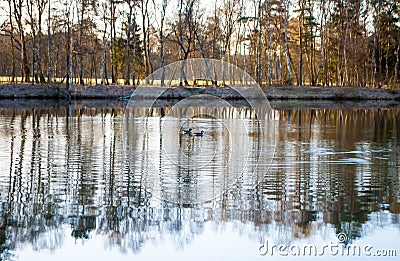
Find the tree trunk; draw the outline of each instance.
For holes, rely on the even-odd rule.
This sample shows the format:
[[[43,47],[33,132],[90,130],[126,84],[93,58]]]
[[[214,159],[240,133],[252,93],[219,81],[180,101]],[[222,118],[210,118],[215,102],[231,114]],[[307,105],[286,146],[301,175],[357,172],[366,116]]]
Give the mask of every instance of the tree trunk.
[[[268,23],[269,39],[268,43],[267,62],[267,84],[270,85],[272,84],[271,75],[271,53],[272,49],[273,31],[273,27],[271,27],[271,12],[270,3],[268,3]]]
[[[103,43],[103,54],[102,58],[101,75],[101,84],[107,84],[108,86],[108,81],[106,73],[106,68],[107,46],[107,42],[104,38]]]
[[[134,16],[133,19],[133,28],[134,32],[133,36],[134,40],[133,49],[133,75],[132,73],[133,81],[133,85],[136,85],[136,69],[137,51],[137,47],[136,49],[137,42],[136,25],[137,27],[136,20],[136,16]]]
[[[341,86],[348,85],[349,78],[348,71],[348,61],[347,46],[349,35],[349,21],[350,23],[348,16],[348,8],[344,8],[346,9],[345,14],[346,12],[345,19],[346,25],[344,41],[343,45],[343,49],[344,67],[344,75],[342,79]]]
[[[22,45],[22,49],[21,53],[23,65],[23,69],[24,73],[23,76],[24,82],[30,82],[30,70],[28,62],[27,49],[26,51],[25,35],[23,31],[22,32],[21,39]]]
[[[22,12],[23,2],[22,0],[13,0],[14,13],[14,17],[16,21],[18,27],[19,33],[20,55],[21,80],[21,82],[29,82],[29,76],[30,72],[28,62],[26,50],[25,35],[23,23],[23,16]]]
[[[72,41],[72,36],[70,31],[69,48],[69,84],[68,88],[69,92],[69,97],[72,93],[73,89],[73,58]],[[71,31],[71,29],[68,30]]]
[[[161,86],[163,86],[165,85],[164,80],[165,82],[165,66],[164,47],[163,31],[165,15],[167,4],[167,0],[163,0],[162,5],[161,19],[159,36],[160,38],[160,51],[161,67],[162,71],[161,76]]]
[[[115,26],[116,22],[115,13],[116,9],[115,2],[112,0],[110,0],[111,4],[111,48],[110,52],[111,56],[110,58],[111,62],[111,80],[112,84],[115,84],[116,83],[115,74],[115,43],[116,31]]]
[[[12,16],[12,7],[11,0],[8,0],[9,14],[9,21],[11,29],[10,36],[11,49],[12,59],[12,75],[11,82],[14,83],[16,75],[16,61],[14,49],[14,26]]]
[[[27,8],[28,14],[30,18],[30,22],[32,37],[32,69],[33,79],[32,83],[39,83],[37,72],[37,51],[36,32],[36,27],[34,13],[33,8],[34,4],[32,0],[31,0],[27,2]]]
[[[32,59],[33,73],[34,80],[32,81],[33,85],[35,83],[39,83],[39,81],[37,71],[37,51],[36,36],[35,31],[36,30],[32,29],[33,39],[33,55]]]
[[[107,30],[106,11],[106,7],[107,6],[103,5],[103,12],[104,10],[103,19],[104,26],[103,39],[103,52],[101,66],[101,84],[106,84],[108,85],[107,73],[106,68],[107,48],[107,39],[106,34]]]
[[[52,58],[54,53],[51,47],[52,43],[51,38],[51,1],[49,0],[48,3],[48,25],[47,46],[48,63],[47,66],[47,78],[48,76],[47,82],[50,83],[53,81],[53,69],[54,63]]]
[[[68,90],[68,96],[70,99],[73,89],[73,76],[72,78],[73,70],[73,66],[72,61],[73,63],[72,42],[72,31],[71,26],[72,20],[70,17],[70,10],[68,10],[66,15],[67,17],[67,65],[67,78],[66,82]]]
[[[374,43],[372,53],[372,63],[373,67],[372,74],[372,86],[376,87],[376,83],[377,79],[376,80],[377,72],[377,63],[376,59],[377,53],[378,44],[377,37],[377,26],[379,18],[380,12],[380,0],[378,0],[378,10],[375,10],[376,14],[375,15],[375,20],[373,24],[373,39]]]
[[[394,83],[395,87],[397,85],[398,77],[399,66],[400,60],[400,43],[399,41],[397,48],[396,62],[395,66],[394,79]]]
[[[289,8],[290,0],[285,0],[285,41],[285,45],[286,57],[288,74],[289,78],[288,83],[290,85],[292,85],[293,79],[293,75],[291,70],[291,66],[289,50],[289,37],[288,32]]]
[[[42,37],[42,19],[43,13],[47,3],[46,0],[44,1],[39,1],[37,2],[38,8],[38,33],[37,35],[38,39],[37,58],[38,58],[37,62],[39,78],[40,83],[45,83],[46,81],[43,74],[42,61],[42,53],[41,49]]]
[[[152,77],[149,79],[154,80],[152,79],[153,75],[152,76],[153,68],[153,64],[150,58],[150,30],[151,26],[150,17],[147,9],[146,13],[147,13],[147,33],[146,32],[147,38],[147,48],[145,49],[147,52],[147,58],[148,68],[146,77],[149,75]],[[150,83],[153,84],[153,82]]]
[[[78,27],[78,37],[77,41],[78,45],[78,53],[77,58],[79,79],[79,83],[82,85],[84,84],[83,75],[82,55],[83,54],[82,45],[83,26],[82,25],[84,17],[85,8],[85,4],[83,0],[81,4],[81,9],[79,13],[78,6],[77,7]]]
[[[148,5],[148,0],[141,0],[141,5],[142,25],[143,38],[144,56],[144,67],[145,78],[148,79],[147,76],[149,74],[149,70],[148,43],[148,29],[146,25],[146,20],[148,13],[147,15],[148,9],[147,11]]]
[[[321,2],[321,14],[320,27],[321,47],[321,62],[318,68],[317,74],[316,77],[316,83],[318,83],[319,76],[322,68],[324,74],[325,72],[325,41],[326,37],[325,20],[326,19],[325,12],[325,1],[323,0]],[[326,84],[326,79],[325,78],[325,83],[322,84]]]
[[[98,76],[97,67],[96,63],[97,64],[96,56],[97,55],[93,54],[92,61],[93,61],[93,65],[92,65],[93,67],[95,79],[95,85],[99,84],[98,83]]]
[[[299,72],[298,85],[301,86],[303,85],[303,55],[304,51],[303,44],[303,36],[304,16],[304,10],[305,4],[304,0],[299,0],[300,15],[299,16],[299,46],[300,50],[299,57]]]
[[[129,6],[128,21],[126,36],[126,71],[125,78],[126,76],[125,83],[126,85],[130,85],[130,62],[131,64],[130,57],[130,46],[131,28],[131,21],[133,9],[133,5],[130,0],[128,3]]]
[[[303,10],[302,9],[299,21],[299,42],[300,46],[299,63],[299,81],[298,85],[301,86],[302,86],[303,80],[303,45],[302,34],[303,36],[302,27],[303,26],[302,23],[303,23],[302,18],[303,14]]]
[[[388,62],[389,56],[390,38],[391,38],[389,35],[389,40],[388,40],[386,53],[385,58],[385,78],[383,82],[383,85],[387,85],[389,76],[389,66]]]
[[[180,0],[179,3],[179,33],[180,49],[180,53],[179,51],[180,57],[179,57],[180,59],[182,64],[180,70],[181,70],[180,75],[180,81],[179,86],[182,87],[183,87],[183,85],[184,63],[182,62],[183,58],[183,51],[184,53],[183,46],[183,37],[182,18],[182,14],[183,4],[183,0]]]

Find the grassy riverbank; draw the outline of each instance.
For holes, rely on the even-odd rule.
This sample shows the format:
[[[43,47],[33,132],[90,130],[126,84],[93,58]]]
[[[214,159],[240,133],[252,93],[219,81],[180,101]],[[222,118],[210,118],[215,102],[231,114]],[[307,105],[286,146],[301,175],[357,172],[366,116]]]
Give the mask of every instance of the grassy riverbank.
[[[61,107],[72,107],[73,109],[104,110],[114,110],[116,114],[119,111],[123,111],[126,107],[127,101],[115,99],[110,100],[106,99],[83,99],[67,101],[69,100],[39,99],[2,99],[0,102],[0,115],[5,110],[12,108],[19,110],[20,109],[40,109],[47,108],[50,110]],[[295,99],[285,100],[271,99],[269,102],[271,107],[276,110],[307,109],[377,109],[400,108],[400,101],[380,100],[347,101],[319,100],[303,100]],[[156,102],[153,107],[170,107],[175,105],[179,100],[170,100],[164,99]],[[241,100],[232,100],[229,104],[239,107],[245,107],[249,105]]]
[[[283,86],[270,86],[262,88],[266,95],[271,100],[275,99],[282,100],[289,99],[312,100],[333,100],[337,101],[344,100],[375,100],[400,101],[400,91],[398,90],[344,87],[335,87]],[[68,98],[69,92],[64,84],[51,85],[45,84],[40,85],[24,84],[4,84],[0,86],[0,98],[5,99],[64,99]],[[110,85],[74,85],[71,95],[71,99],[117,99],[123,97],[129,97],[136,88],[132,86]],[[173,88],[162,88],[165,90],[159,98],[164,99],[179,99],[186,98],[195,94],[210,94],[225,99],[242,99],[241,95],[229,88],[218,87],[214,88],[210,87],[194,88],[171,87]],[[145,98],[156,98],[154,93],[158,93],[156,88],[161,88],[163,87],[149,86],[145,88],[153,88],[154,92],[150,90],[146,91]]]

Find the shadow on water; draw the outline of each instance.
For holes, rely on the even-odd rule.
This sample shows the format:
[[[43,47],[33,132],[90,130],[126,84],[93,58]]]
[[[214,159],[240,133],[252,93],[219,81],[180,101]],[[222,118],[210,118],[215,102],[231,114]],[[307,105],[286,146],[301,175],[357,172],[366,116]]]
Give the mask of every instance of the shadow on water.
[[[156,108],[147,123],[145,132],[142,124],[133,125],[130,140],[131,165],[127,164],[124,148],[123,125],[124,106],[122,102],[112,106],[90,106],[82,103],[34,106],[30,108],[0,108],[0,249],[3,258],[7,259],[24,244],[29,243],[35,250],[62,248],[65,232],[75,239],[92,240],[93,235],[100,235],[106,239],[106,244],[122,251],[139,252],[147,241],[161,242],[162,237],[171,238],[178,249],[182,249],[204,231],[205,224],[214,222],[216,228],[235,221],[242,232],[257,239],[274,233],[282,242],[289,242],[294,238],[309,238],[323,230],[346,233],[351,240],[361,238],[378,227],[394,225],[399,229],[400,205],[399,183],[400,163],[399,147],[400,131],[400,110],[396,108],[384,109],[375,108],[319,109],[291,109],[274,111],[277,131],[275,135],[276,146],[275,157],[269,169],[257,168],[259,180],[254,182],[252,160],[232,186],[226,187],[222,179],[214,179],[215,172],[226,178],[230,173],[214,164],[201,170],[216,183],[200,192],[213,194],[212,188],[221,188],[222,194],[204,203],[195,202],[182,204],[167,200],[155,196],[149,174],[149,163],[165,173],[173,173],[177,179],[164,182],[163,189],[175,194],[177,186],[196,187],[198,181],[185,178],[187,169],[176,169],[165,163],[159,138],[163,107]],[[214,121],[202,121],[199,126],[208,130],[215,143],[209,149],[217,152],[216,162],[226,160],[225,145],[226,135]],[[250,108],[234,107],[242,115],[248,129],[251,150],[257,151],[257,135],[254,135]],[[232,113],[221,108],[219,116],[229,118]],[[191,143],[189,136],[180,141],[186,149]],[[188,158],[192,154],[185,152]]]

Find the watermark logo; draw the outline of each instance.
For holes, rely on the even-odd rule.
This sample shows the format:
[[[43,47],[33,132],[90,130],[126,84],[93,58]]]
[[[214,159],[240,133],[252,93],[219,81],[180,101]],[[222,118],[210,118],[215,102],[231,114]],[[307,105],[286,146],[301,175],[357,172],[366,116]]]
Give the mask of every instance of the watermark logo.
[[[171,64],[154,72],[145,79],[142,85],[137,87],[128,102],[124,116],[123,137],[128,167],[133,176],[139,176],[138,185],[153,197],[159,198],[165,201],[183,204],[193,204],[210,201],[220,196],[242,178],[250,179],[254,186],[261,182],[272,160],[275,147],[275,121],[273,112],[265,95],[261,88],[251,76],[237,67],[219,60],[205,59],[190,59]]]
[[[363,256],[367,257],[371,256],[378,257],[393,257],[397,256],[397,249],[378,249],[369,244],[346,244],[349,240],[347,234],[343,233],[336,234],[338,241],[336,242],[331,242],[324,244],[292,244],[288,245],[284,244],[276,244],[272,243],[267,240],[259,246],[258,251],[261,256],[290,256],[294,257],[323,256]]]
[[[346,243],[348,240],[347,234],[346,234],[342,232],[336,235],[336,236],[340,244],[341,243]]]

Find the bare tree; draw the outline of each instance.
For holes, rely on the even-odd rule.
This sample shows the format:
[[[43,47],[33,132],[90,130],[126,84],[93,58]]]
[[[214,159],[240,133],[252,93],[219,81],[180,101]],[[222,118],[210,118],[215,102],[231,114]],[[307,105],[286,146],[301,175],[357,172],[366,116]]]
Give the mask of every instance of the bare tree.
[[[299,80],[298,85],[301,86],[303,85],[303,26],[305,13],[304,6],[305,8],[304,0],[299,0],[299,10],[298,10],[300,14],[299,15],[299,48]]]
[[[186,85],[190,85],[184,75],[183,69],[185,65],[185,60],[187,60],[190,54],[196,50],[195,44],[196,38],[196,25],[194,22],[199,18],[193,17],[199,14],[193,11],[196,3],[196,0],[179,0],[179,6],[178,21],[171,21],[169,25],[170,30],[166,37],[169,41],[179,46],[180,53],[179,51],[180,60],[182,60],[180,86]]]
[[[14,38],[15,28],[14,30],[13,14],[12,16],[13,12],[12,0],[7,0],[8,4],[9,11],[8,18],[9,18],[10,30],[9,34],[10,36],[11,53],[12,57],[12,75],[11,82],[13,82],[15,81],[16,73],[16,59],[14,49],[14,42],[15,42]]]
[[[293,81],[293,76],[291,68],[290,54],[289,51],[289,34],[288,30],[289,18],[289,8],[290,0],[284,0],[284,4],[285,6],[284,10],[285,14],[285,46],[286,58],[288,74],[289,77],[288,84],[291,85]]]
[[[125,0],[127,4],[129,9],[128,14],[127,20],[126,37],[126,63],[125,84],[128,85],[130,84],[130,66],[131,62],[130,57],[130,41],[131,35],[132,19],[133,11],[135,6],[135,2],[131,0]],[[134,35],[135,33],[135,28],[134,30]],[[135,59],[134,62],[135,64]]]
[[[27,9],[30,20],[29,23],[30,23],[32,38],[32,48],[33,56],[32,54],[33,79],[33,83],[37,83],[39,82],[38,78],[37,69],[37,51],[36,32],[36,22],[35,24],[36,19],[36,15],[34,11],[34,4],[33,0],[27,0]]]
[[[326,10],[326,5],[325,0],[322,0],[320,4],[320,13],[321,11],[320,18],[320,32],[321,52],[321,61],[317,71],[316,80],[318,83],[318,79],[320,75],[321,69],[325,75],[326,71],[325,51],[325,43],[327,30],[326,29],[326,21],[327,17]],[[326,74],[324,78],[326,85]]]
[[[379,21],[381,2],[382,1],[378,0],[378,1],[377,5],[375,5],[374,13],[373,32],[373,40],[372,59],[372,63],[373,67],[372,74],[372,86],[375,86],[376,84],[377,72],[377,63],[376,56],[377,58],[378,41],[377,28]]]
[[[393,81],[395,86],[397,84],[398,78],[400,58],[400,41],[397,46],[396,55],[396,62],[394,75],[394,79]]]
[[[150,71],[149,66],[150,68],[149,57],[149,41],[148,43],[149,37],[149,29],[147,25],[149,22],[149,0],[140,0],[140,7],[142,19],[142,31],[143,37],[144,57],[144,72],[146,76],[148,75]]]
[[[76,4],[76,10],[78,22],[78,26],[77,47],[77,57],[79,82],[82,86],[84,84],[83,75],[82,56],[83,52],[82,47],[82,43],[83,25],[84,16],[86,9],[86,1],[84,0],[77,0],[79,3]]]
[[[160,41],[160,55],[162,72],[161,79],[161,86],[164,86],[165,74],[165,66],[164,47],[164,25],[166,10],[168,2],[167,0],[162,0],[161,18],[160,25],[159,35]]]
[[[257,50],[258,58],[258,81],[260,85],[262,84],[263,72],[262,48],[262,33],[263,29],[262,22],[263,21],[262,17],[262,0],[258,0],[258,11],[257,9],[258,15],[258,46]]]
[[[107,70],[107,60],[106,62],[107,56],[107,39],[108,41],[107,34],[107,29],[108,21],[107,12],[108,8],[106,2],[105,2],[101,5],[102,7],[101,12],[102,16],[103,26],[104,26],[103,33],[102,42],[103,46],[102,47],[102,51],[101,72],[101,84],[110,84],[108,83]]]
[[[43,83],[45,81],[42,69],[42,56],[41,47],[42,41],[41,41],[43,33],[42,32],[42,24],[43,14],[47,5],[47,0],[27,0],[27,9],[30,20],[30,24],[32,37],[32,51],[33,53],[32,58],[32,62],[34,82],[39,83],[39,82]]]
[[[115,85],[122,77],[125,84],[136,84],[155,69],[164,68],[166,63],[193,57],[218,58],[241,67],[252,75],[258,82],[267,84],[280,83],[304,85],[309,84],[348,86],[398,87],[400,59],[398,18],[399,10],[398,0],[353,0],[295,0],[296,6],[288,0],[215,0],[211,5],[212,12],[205,12],[207,3],[197,0],[176,0],[175,11],[169,13],[167,7],[173,3],[167,0],[106,0],[97,1],[87,0],[62,1],[57,0],[5,0],[2,9],[7,13],[6,22],[0,26],[3,33],[1,65],[11,82],[18,80],[37,83],[66,81],[68,85],[75,81],[83,84],[87,77],[94,78],[101,74],[102,84],[108,84],[108,77]],[[232,70],[228,68],[223,74],[224,81],[231,77]],[[162,71],[161,84],[165,84],[166,71]],[[181,86],[188,84],[182,72]],[[154,17],[159,21],[156,27]]]
[[[272,45],[273,39],[274,29],[271,22],[271,18],[272,12],[271,4],[272,3],[268,2],[267,7],[267,13],[268,17],[267,18],[268,38],[267,57],[267,84],[270,85],[271,85],[272,80],[271,71],[271,61]]]
[[[54,67],[54,52],[52,48],[52,20],[51,13],[52,9],[51,5],[52,1],[50,0],[48,2],[48,7],[47,12],[48,10],[47,19],[47,57],[48,55],[47,64],[47,82],[50,83],[53,81]]]
[[[66,58],[66,68],[65,66],[66,74],[66,84],[69,91],[69,98],[73,90],[73,40],[72,33],[74,10],[74,8],[69,1],[67,1],[63,3],[62,15],[66,19],[62,22],[64,22],[64,26],[66,35],[66,44],[65,48]]]
[[[36,0],[35,4],[37,8],[38,14],[38,33],[37,38],[38,36],[38,41],[37,56],[38,54],[37,62],[38,66],[39,78],[40,82],[43,83],[45,82],[45,78],[43,72],[42,64],[43,60],[42,53],[42,48],[41,50],[43,32],[42,31],[42,25],[43,15],[44,13],[49,0]]]
[[[234,34],[235,26],[235,22],[241,21],[248,22],[250,17],[246,16],[241,18],[240,5],[240,1],[226,0],[223,4],[220,9],[220,18],[222,21],[223,26],[222,37],[223,38],[222,49],[223,54],[220,55],[226,56],[226,60],[229,64],[231,61],[231,57],[230,55],[232,47],[232,38]]]
[[[137,69],[136,65],[137,57],[137,29],[136,16],[134,16],[133,19],[133,24],[134,32],[133,39],[134,37],[133,50],[133,76],[132,74],[133,80],[133,84],[136,85],[137,75]]]
[[[20,48],[21,73],[21,79],[22,81],[29,82],[29,76],[30,70],[29,68],[27,55],[25,37],[25,26],[23,22],[24,1],[22,0],[13,0],[13,12],[14,16],[17,26],[19,34],[19,38],[18,41]]]
[[[117,79],[115,77],[115,70],[116,64],[115,53],[115,49],[116,29],[116,25],[117,17],[116,12],[117,4],[120,2],[117,0],[109,0],[110,2],[110,10],[111,30],[110,36],[111,48],[110,56],[111,60],[111,72],[112,84],[113,84],[117,83]]]

